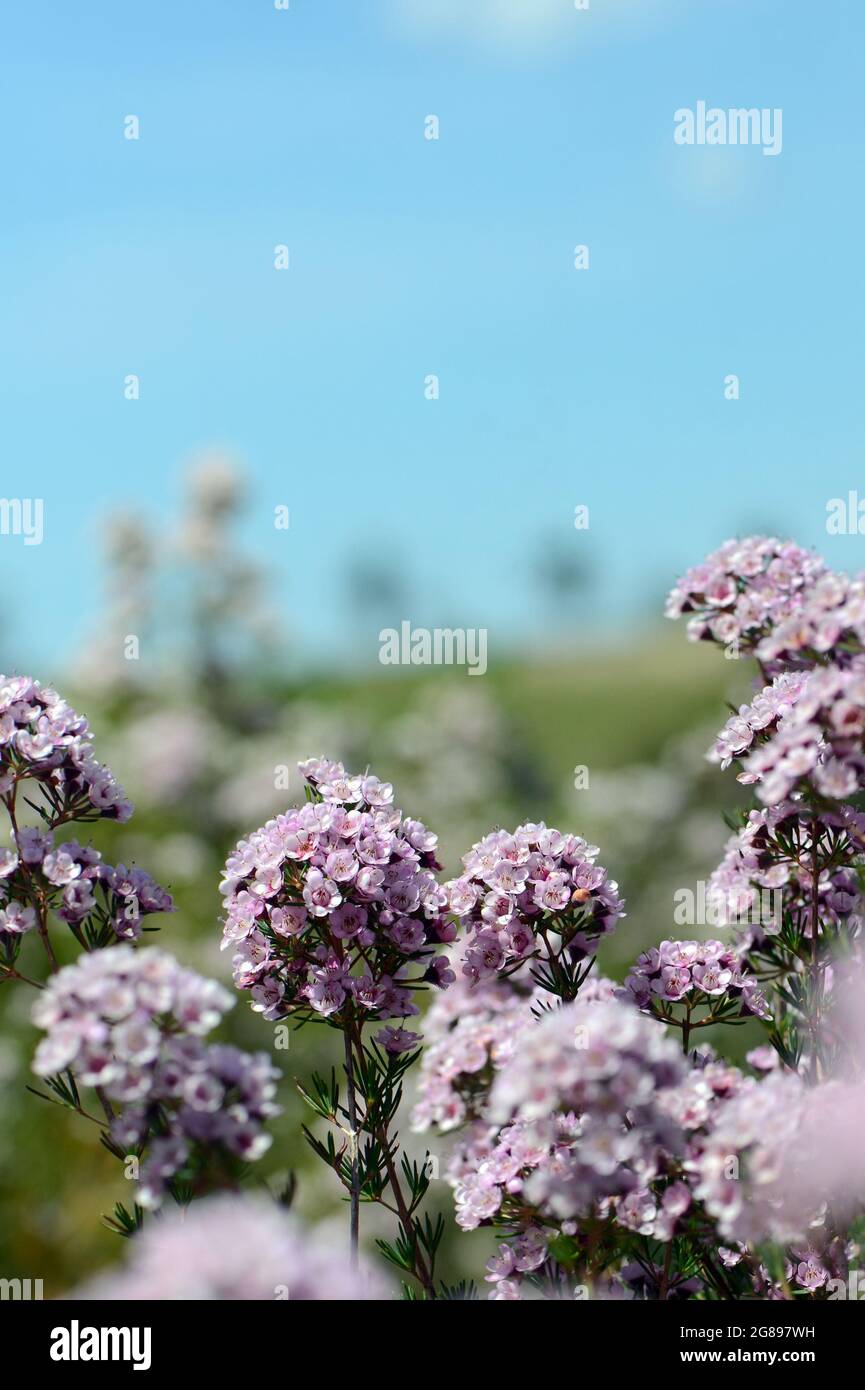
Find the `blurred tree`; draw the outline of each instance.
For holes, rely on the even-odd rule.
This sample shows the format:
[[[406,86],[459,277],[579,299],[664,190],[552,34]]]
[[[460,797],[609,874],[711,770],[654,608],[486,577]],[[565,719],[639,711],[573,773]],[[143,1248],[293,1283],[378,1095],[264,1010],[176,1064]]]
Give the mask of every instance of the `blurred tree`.
[[[592,586],[594,578],[592,570],[584,555],[576,552],[573,547],[558,542],[552,546],[545,542],[540,546],[533,566],[535,579],[542,593],[550,603],[557,616],[570,615],[574,607],[586,594]]]

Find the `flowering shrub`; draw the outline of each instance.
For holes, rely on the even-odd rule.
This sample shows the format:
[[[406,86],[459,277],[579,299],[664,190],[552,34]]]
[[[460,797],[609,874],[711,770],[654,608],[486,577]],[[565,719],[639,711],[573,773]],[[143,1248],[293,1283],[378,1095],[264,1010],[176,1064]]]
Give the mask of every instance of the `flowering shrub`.
[[[208,1187],[208,1169],[216,1163],[231,1171],[239,1160],[255,1160],[271,1143],[262,1123],[278,1111],[273,1099],[279,1074],[265,1053],[252,1056],[234,1047],[201,1042],[234,1003],[223,987],[179,966],[169,954],[155,950],[137,953],[125,945],[113,950],[95,952],[57,973],[33,1005],[33,1020],[47,1032],[33,1059],[36,1074],[48,1078],[72,1069],[79,1085],[98,1088],[101,1096],[122,1106],[110,1120],[109,1135],[121,1157],[131,1151],[144,1156],[137,1198],[144,1207],[156,1207],[180,1172],[194,1190]]]
[[[96,762],[88,723],[53,690],[28,677],[0,678],[0,797],[9,821],[11,845],[0,850],[0,971],[12,978],[25,934],[36,930],[53,969],[58,965],[49,925],[56,916],[87,951],[140,934],[142,917],[173,910],[172,898],[142,869],[105,865],[98,850],[75,839],[60,840],[58,832],[69,823],[89,823],[103,818],[125,822],[134,810],[110,770]],[[39,824],[23,824],[24,810],[35,810]]]
[[[235,984],[250,991],[253,1008],[269,1020],[291,1017],[300,1023],[325,1022],[343,1036],[346,1097],[343,1105],[339,1084],[316,1075],[301,1092],[315,1113],[338,1131],[341,1142],[324,1144],[307,1130],[312,1147],[350,1193],[353,1259],[357,1258],[360,1204],[365,1200],[389,1206],[400,1220],[396,1243],[379,1242],[383,1253],[432,1297],[435,1256],[444,1228],[415,1215],[430,1182],[427,1172],[403,1159],[401,1175],[395,1163],[391,1128],[401,1100],[403,1077],[419,1056],[420,1034],[401,1026],[420,1011],[414,996],[429,986],[446,987],[455,976],[439,947],[456,936],[444,913],[447,898],[436,878],[436,836],[419,821],[393,810],[393,788],[372,775],[349,775],[339,762],[313,758],[299,766],[307,788],[308,803],[277,817],[239,843],[227,862],[222,887],[225,904],[223,947],[232,946]],[[363,1033],[368,1023],[385,1023],[370,1041]]]
[[[247,1163],[263,1155],[270,1141],[263,1124],[279,1110],[274,1100],[277,1072],[267,1056],[204,1041],[234,1002],[223,986],[180,966],[168,952],[135,948],[150,915],[174,910],[172,898],[142,868],[106,865],[96,847],[60,837],[63,827],[106,819],[127,822],[133,809],[109,770],[96,761],[88,723],[55,692],[26,677],[0,678],[0,799],[9,821],[10,847],[0,850],[0,982],[21,982],[38,990],[31,1017],[45,1035],[36,1050],[33,1069],[47,1085],[47,1098],[99,1127],[102,1142],[138,1183],[133,1211],[118,1203],[109,1224],[124,1235],[140,1227],[144,1209],[158,1206],[168,1192],[179,1203],[220,1186],[235,1187]],[[43,950],[25,974],[21,960],[30,938],[37,938]],[[79,951],[74,963],[60,967],[57,955],[71,945]],[[93,1091],[96,1115],[81,1096],[85,1088]],[[37,824],[24,824],[24,809],[37,817]]]
[[[786,542],[755,538],[727,544],[680,580],[669,599],[668,614],[692,613],[688,636],[721,644],[729,656],[755,655],[760,669],[755,696],[729,719],[708,756],[723,768],[736,763],[740,783],[753,787],[763,805],[745,813],[708,885],[707,908],[730,940],[666,940],[641,954],[615,999],[588,1000],[591,982],[575,963],[620,913],[618,895],[594,905],[590,894],[605,881],[582,880],[589,893],[574,898],[571,865],[551,862],[565,837],[539,843],[544,827],[524,827],[529,844],[496,830],[466,856],[464,875],[447,885],[449,905],[470,931],[462,970],[483,1001],[481,1008],[451,1010],[444,995],[427,1020],[435,1039],[423,1062],[415,1124],[455,1135],[449,1168],[458,1224],[467,1229],[494,1224],[505,1238],[486,1270],[494,1299],[536,1296],[779,1298],[826,1296],[831,1280],[844,1276],[865,1188],[849,1139],[865,1048],[851,1049],[833,1022],[835,986],[845,959],[858,953],[864,820],[849,798],[863,788],[863,623],[862,584],[832,574],[818,558]],[[711,1048],[692,1050],[696,1028],[740,1024],[747,1018],[763,1022],[768,1042],[748,1052],[748,1071],[716,1058]],[[823,1156],[813,1115],[834,1139],[834,1162]],[[589,911],[589,930],[568,918],[582,899]],[[579,1018],[585,1031],[586,1050],[573,1046]],[[839,1069],[858,1078],[842,1084],[832,1078]],[[665,1035],[673,1031],[682,1045],[677,1055]]]
[[[300,764],[307,798],[242,839],[225,864],[223,946],[261,1024],[319,1025],[340,1037],[342,1068],[297,1084],[315,1118],[305,1137],[347,1195],[348,1264],[261,1199],[220,1196],[195,1206],[187,1221],[151,1226],[147,1208],[241,1185],[241,1163],[264,1152],[279,1074],[269,1061],[208,1040],[230,1003],[224,990],[139,942],[139,918],[173,905],[142,870],[104,866],[97,851],[57,835],[69,820],[125,819],[128,803],[94,759],[86,724],[55,695],[26,680],[4,683],[2,800],[11,821],[11,846],[0,857],[0,965],[4,979],[43,985],[19,968],[25,942],[41,938],[50,974],[32,1014],[45,1033],[33,1064],[55,1099],[98,1124],[112,1153],[141,1160],[136,1211],[116,1210],[114,1227],[136,1238],[128,1271],[83,1296],[265,1298],[386,1297],[385,1286],[360,1273],[361,1210],[377,1205],[396,1223],[395,1235],[375,1241],[380,1255],[399,1271],[407,1298],[473,1297],[474,1284],[447,1286],[436,1271],[446,1220],[424,1211],[436,1164],[399,1151],[404,1082],[419,1063],[411,1126],[442,1138],[457,1227],[492,1235],[485,1277],[492,1298],[823,1299],[847,1273],[865,1230],[865,1177],[860,1169],[865,1103],[865,1032],[861,1018],[865,757],[865,582],[833,574],[820,559],[788,542],[759,537],[728,543],[677,582],[667,612],[690,615],[689,635],[756,662],[754,695],[726,721],[708,757],[760,803],[741,810],[706,897],[713,934],[644,947],[621,985],[596,972],[596,953],[625,916],[621,894],[581,835],[526,821],[511,832],[495,826],[469,849],[459,876],[440,882],[436,835],[395,808],[392,786],[323,757]],[[722,1056],[724,1028],[747,1026],[763,1035],[738,1066]],[[35,783],[40,825],[20,823],[19,783]],[[60,970],[51,940],[55,917],[80,956]],[[85,1109],[79,1088],[92,1087],[105,1121]]]

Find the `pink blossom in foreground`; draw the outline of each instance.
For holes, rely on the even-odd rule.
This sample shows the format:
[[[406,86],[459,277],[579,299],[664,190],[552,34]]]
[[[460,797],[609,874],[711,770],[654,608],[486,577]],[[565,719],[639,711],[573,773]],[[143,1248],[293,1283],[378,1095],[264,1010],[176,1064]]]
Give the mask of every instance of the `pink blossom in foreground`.
[[[800,1157],[799,1136],[811,1095],[801,1078],[789,1072],[773,1072],[759,1080],[748,1079],[735,1094],[713,1112],[708,1132],[698,1155],[691,1162],[694,1191],[714,1219],[723,1238],[754,1245],[768,1240],[786,1243],[802,1240],[819,1211],[819,1201],[810,1209],[799,1201],[781,1172],[790,1157],[798,1170]]]
[[[506,981],[493,978],[474,984],[462,975],[450,989],[437,997],[425,1020],[428,1042],[422,1058],[417,1097],[412,1116],[412,1128],[422,1133],[434,1125],[444,1134],[483,1114],[495,1074],[513,1059],[525,1030],[536,1026],[541,1011],[556,1006],[556,997],[519,975]],[[580,990],[581,1003],[612,998],[617,990],[613,981],[591,975]]]
[[[72,1300],[173,1301],[359,1301],[386,1300],[392,1294],[378,1272],[366,1266],[352,1270],[343,1238],[303,1228],[293,1217],[264,1197],[219,1195],[192,1203],[186,1210],[167,1215],[132,1239],[125,1267],[103,1273],[96,1280],[67,1296]]]
[[[676,1140],[676,1128],[658,1105],[660,1093],[681,1081],[686,1067],[680,1050],[653,1020],[618,1000],[568,1004],[541,1019],[535,1028],[526,1032],[512,1061],[494,1079],[488,1116],[494,1124],[526,1124],[528,1137],[538,1146],[546,1144],[555,1161],[534,1171],[524,1185],[529,1201],[559,1217],[572,1217],[588,1210],[595,1201],[646,1185],[657,1175],[660,1152]],[[562,1148],[562,1126],[572,1132],[572,1141]]]

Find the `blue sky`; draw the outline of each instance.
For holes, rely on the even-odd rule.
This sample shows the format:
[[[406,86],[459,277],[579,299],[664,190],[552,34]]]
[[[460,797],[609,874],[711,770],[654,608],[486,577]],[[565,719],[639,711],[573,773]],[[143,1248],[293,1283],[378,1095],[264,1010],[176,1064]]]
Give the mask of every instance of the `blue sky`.
[[[274,596],[297,640],[325,655],[337,653],[347,631],[343,568],[355,559],[391,557],[410,574],[412,605],[392,617],[489,627],[491,652],[536,637],[548,619],[530,575],[538,550],[578,548],[596,572],[586,625],[638,623],[675,573],[732,532],[771,526],[819,548],[838,566],[862,566],[862,539],[825,536],[826,500],[865,484],[861,415],[863,112],[859,91],[865,8],[854,0],[599,1],[582,14],[564,0],[293,0],[287,13],[262,0],[152,0],[146,4],[43,2],[10,10],[3,19],[0,423],[4,496],[45,498],[45,541],[37,548],[0,536],[5,593],[3,647],[17,666],[65,659],[98,613],[100,521],[107,509],[126,503],[164,525],[178,502],[183,462],[199,447],[226,445],[244,457],[252,492],[244,540],[269,567]],[[711,105],[783,108],[783,152],[773,159],[756,148],[677,148],[673,112],[704,99]],[[291,507],[291,532],[273,531],[272,507]],[[140,374],[141,400],[123,400],[123,377]],[[589,533],[573,531],[575,504],[590,505]],[[574,244],[590,246],[590,271],[573,270]],[[290,246],[291,270],[273,270],[275,244]],[[723,399],[727,373],[741,377],[740,400]],[[123,139],[125,115],[140,117],[140,140]],[[424,399],[426,374],[440,376],[440,400]],[[424,140],[424,117],[439,116],[440,140]]]

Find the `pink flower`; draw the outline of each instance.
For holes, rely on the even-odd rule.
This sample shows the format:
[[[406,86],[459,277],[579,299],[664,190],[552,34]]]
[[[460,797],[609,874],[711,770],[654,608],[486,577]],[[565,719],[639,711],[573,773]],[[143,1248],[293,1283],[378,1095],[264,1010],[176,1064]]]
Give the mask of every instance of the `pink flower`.
[[[723,995],[733,977],[730,970],[722,969],[717,963],[711,962],[703,965],[696,965],[693,970],[693,981],[705,994],[713,996]]]
[[[366,926],[368,919],[368,910],[357,903],[348,902],[335,909],[331,916],[330,924],[333,935],[339,940],[348,940],[356,936]]]
[[[324,873],[319,869],[310,869],[307,875],[303,890],[303,897],[311,914],[317,917],[323,917],[332,912],[342,902],[342,896],[335,882],[325,877]]]
[[[802,1287],[813,1290],[824,1286],[829,1278],[828,1271],[816,1258],[812,1257],[799,1263],[796,1270],[796,1282]]]
[[[422,923],[408,918],[400,918],[395,924],[387,929],[387,934],[404,955],[411,955],[422,949],[426,940],[426,934]]]
[[[691,975],[688,969],[680,967],[666,966],[661,969],[660,977],[652,986],[653,990],[663,999],[670,1001],[675,1001],[682,998],[692,987]]]
[[[571,898],[571,886],[568,876],[563,873],[556,872],[535,885],[534,900],[537,905],[549,911],[556,912],[562,911],[569,906]]]
[[[5,878],[12,874],[18,866],[19,860],[18,855],[12,850],[4,849],[0,851],[0,878]]]
[[[312,1008],[326,1018],[341,1008],[346,998],[346,992],[341,982],[337,980],[317,979],[307,990],[306,996]]]
[[[413,1050],[422,1040],[421,1035],[401,1028],[395,1028],[388,1026],[379,1031],[375,1036],[375,1041],[387,1052],[394,1055]]]
[[[272,907],[270,914],[270,923],[273,929],[278,935],[287,937],[298,936],[304,931],[308,924],[309,920],[304,909],[296,906]]]
[[[12,900],[5,904],[0,910],[0,932],[6,932],[15,935],[21,935],[33,929],[37,923],[35,910],[29,906],[24,906],[20,902]]]
[[[325,861],[325,871],[329,878],[339,883],[350,881],[358,871],[358,860],[349,848],[337,848],[329,853]]]

